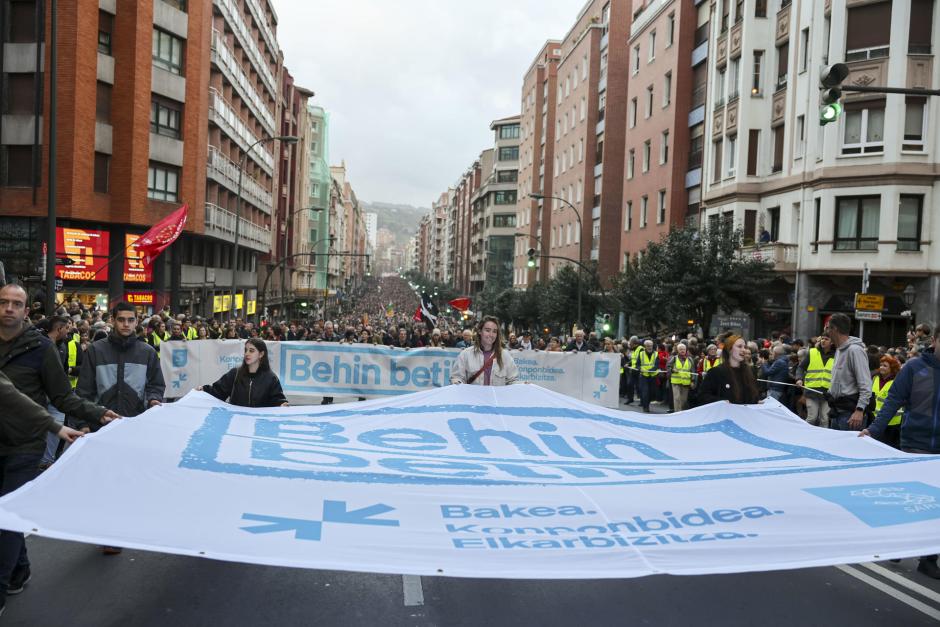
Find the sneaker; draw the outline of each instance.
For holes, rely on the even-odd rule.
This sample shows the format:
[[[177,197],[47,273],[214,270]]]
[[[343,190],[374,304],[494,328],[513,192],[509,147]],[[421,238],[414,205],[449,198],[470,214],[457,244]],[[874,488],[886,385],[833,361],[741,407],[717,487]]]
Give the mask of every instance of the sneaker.
[[[934,579],[940,579],[940,567],[935,560],[925,560],[921,559],[916,570]]]
[[[118,547],[108,546],[101,546],[103,555],[117,555],[122,553],[122,548]]]
[[[22,593],[26,584],[30,581],[31,577],[30,566],[23,566],[25,567],[15,569],[11,576],[9,585],[7,591],[7,595],[16,595]]]

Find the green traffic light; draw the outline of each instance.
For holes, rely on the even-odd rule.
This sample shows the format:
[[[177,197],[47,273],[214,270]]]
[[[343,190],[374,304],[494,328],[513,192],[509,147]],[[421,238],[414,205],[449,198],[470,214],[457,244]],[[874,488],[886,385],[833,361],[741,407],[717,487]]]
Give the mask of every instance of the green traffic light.
[[[843,110],[841,103],[832,103],[823,106],[820,111],[820,125],[824,126],[825,125],[837,121]]]
[[[536,264],[535,265],[535,260],[530,258],[527,262],[527,266],[530,268],[534,268]]]
[[[607,332],[610,331],[611,327],[610,323],[606,323],[606,321],[603,325],[603,331]]]

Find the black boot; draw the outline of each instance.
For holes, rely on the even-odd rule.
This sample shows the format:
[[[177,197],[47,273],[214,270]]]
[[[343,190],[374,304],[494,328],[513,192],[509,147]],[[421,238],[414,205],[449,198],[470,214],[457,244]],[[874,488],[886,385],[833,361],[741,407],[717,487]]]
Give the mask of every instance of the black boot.
[[[916,570],[934,579],[940,579],[940,566],[937,565],[936,556],[932,559],[921,559]]]

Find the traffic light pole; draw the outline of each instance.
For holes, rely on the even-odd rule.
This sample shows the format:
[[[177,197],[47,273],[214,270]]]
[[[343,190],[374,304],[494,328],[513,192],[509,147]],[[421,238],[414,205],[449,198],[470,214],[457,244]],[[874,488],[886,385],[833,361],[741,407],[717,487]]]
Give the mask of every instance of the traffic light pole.
[[[940,90],[936,89],[907,88],[903,88],[880,86],[844,86],[840,89],[844,92],[865,93],[883,93],[925,96],[940,96]]]

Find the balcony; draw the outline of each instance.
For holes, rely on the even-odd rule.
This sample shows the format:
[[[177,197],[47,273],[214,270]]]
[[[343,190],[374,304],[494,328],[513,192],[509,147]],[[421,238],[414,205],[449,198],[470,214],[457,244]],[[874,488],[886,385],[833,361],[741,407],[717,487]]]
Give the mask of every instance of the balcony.
[[[789,39],[790,15],[791,8],[789,3],[786,3],[786,5],[778,11],[775,30],[775,45],[778,46]]]
[[[726,34],[722,34],[717,40],[716,45],[716,66],[720,68],[725,66],[727,62],[728,44],[728,38]]]
[[[748,258],[761,261],[770,262],[774,264],[773,270],[779,272],[795,272],[797,267],[798,253],[798,245],[775,242],[776,243],[758,244],[754,244],[741,247],[740,252],[742,258]]]
[[[736,58],[741,55],[742,37],[742,23],[740,20],[731,28],[729,52],[731,58]]]
[[[258,48],[251,30],[243,21],[235,0],[213,0],[213,4],[218,8],[238,39],[241,46],[247,53],[253,63],[255,69],[261,77],[272,96],[278,93],[274,77],[267,62]]]
[[[228,101],[224,99],[219,91],[214,88],[209,87],[209,119],[222,129],[227,135],[238,143],[243,151],[247,151],[249,147],[260,139],[252,132],[236,113],[234,108]],[[253,148],[249,154],[251,158],[263,168],[268,174],[273,176],[274,157],[264,146],[258,145]]]
[[[255,115],[264,124],[266,129],[271,135],[275,135],[275,122],[274,117],[236,60],[235,54],[227,44],[221,33],[213,28],[211,43],[211,60],[223,73]]]
[[[205,235],[234,243],[235,233],[235,214],[212,203],[205,203]],[[263,253],[271,253],[271,230],[257,225],[244,218],[240,218],[239,229],[239,244]]]
[[[712,130],[714,138],[720,137],[724,131],[724,106],[720,107],[717,107],[713,113],[713,119]]]
[[[237,193],[239,170],[238,165],[222,154],[217,147],[209,145],[207,157],[207,178],[211,179]],[[273,197],[270,191],[264,188],[261,184],[248,174],[243,174],[242,181],[242,196],[244,200],[253,204],[270,215],[273,208]]]
[[[773,97],[772,110],[772,115],[771,124],[774,125],[784,120],[786,108],[786,89],[781,89],[776,92]]]

